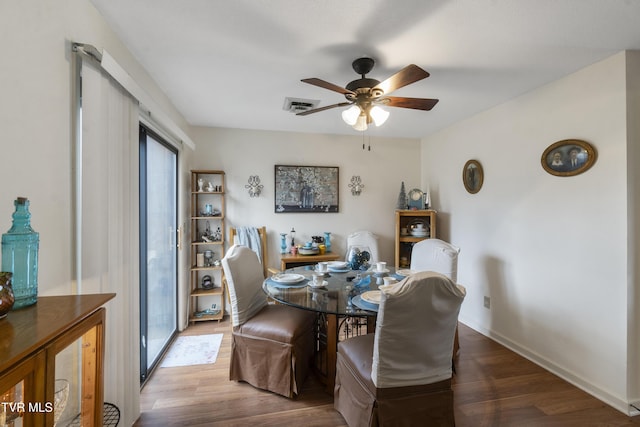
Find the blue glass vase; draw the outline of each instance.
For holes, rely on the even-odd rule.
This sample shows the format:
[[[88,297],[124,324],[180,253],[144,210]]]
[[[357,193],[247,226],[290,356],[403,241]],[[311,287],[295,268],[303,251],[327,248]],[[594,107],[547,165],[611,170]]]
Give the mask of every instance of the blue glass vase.
[[[286,239],[287,235],[287,233],[280,233],[281,239],[281,254],[285,254],[288,253],[288,247]]]
[[[30,223],[29,200],[20,196],[14,203],[15,211],[12,216],[13,222],[11,229],[6,233],[2,235],[2,271],[13,273],[12,283],[15,300],[13,310],[33,305],[37,302],[37,290],[39,234],[32,229]]]
[[[324,243],[326,248],[326,252],[331,252],[331,239],[330,241],[331,233],[329,232],[324,232]]]

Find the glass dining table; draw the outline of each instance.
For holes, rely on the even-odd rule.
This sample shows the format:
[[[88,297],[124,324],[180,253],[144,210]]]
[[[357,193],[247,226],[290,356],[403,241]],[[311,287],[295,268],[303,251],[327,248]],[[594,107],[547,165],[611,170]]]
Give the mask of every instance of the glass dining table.
[[[327,393],[333,393],[338,342],[349,337],[374,332],[378,307],[375,297],[379,293],[378,286],[383,284],[384,277],[391,276],[399,280],[403,278],[399,273],[407,273],[403,270],[396,271],[392,268],[385,268],[381,273],[374,270],[356,271],[346,268],[328,270],[316,287],[313,281],[316,266],[311,265],[290,269],[265,279],[262,290],[274,301],[301,309],[317,312],[316,331],[316,343],[314,367],[320,379],[325,384]]]

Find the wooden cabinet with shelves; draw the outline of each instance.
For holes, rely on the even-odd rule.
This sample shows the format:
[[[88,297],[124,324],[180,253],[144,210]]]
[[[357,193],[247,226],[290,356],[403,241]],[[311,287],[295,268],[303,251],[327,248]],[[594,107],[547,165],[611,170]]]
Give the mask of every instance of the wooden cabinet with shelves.
[[[217,170],[191,170],[191,234],[190,257],[191,261],[190,276],[190,295],[191,299],[190,314],[190,321],[220,320],[224,317],[225,305],[225,291],[222,268],[220,262],[225,253],[225,172]]]
[[[411,261],[411,253],[414,244],[427,238],[436,238],[436,211],[432,210],[396,210],[395,221],[395,265],[400,268],[408,268]],[[426,235],[415,236],[411,234],[411,226],[419,222],[425,223]],[[403,230],[408,231],[403,234]]]
[[[37,304],[11,312],[0,323],[0,395],[4,404],[0,409],[0,421],[10,426],[12,421],[18,425],[33,426],[53,426],[56,413],[55,399],[56,367],[56,356],[76,341],[81,339],[80,374],[78,381],[80,392],[79,413],[76,418],[80,420],[82,425],[101,426],[103,421],[104,345],[105,309],[103,305],[113,298],[116,294],[80,295],[39,297]]]

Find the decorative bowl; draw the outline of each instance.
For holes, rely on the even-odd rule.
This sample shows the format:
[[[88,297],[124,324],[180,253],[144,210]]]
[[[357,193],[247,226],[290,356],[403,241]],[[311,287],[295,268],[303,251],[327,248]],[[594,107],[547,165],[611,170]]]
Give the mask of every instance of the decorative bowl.
[[[426,221],[422,219],[415,219],[407,225],[407,229],[412,236],[417,237],[426,237],[429,235],[430,231],[429,227]]]

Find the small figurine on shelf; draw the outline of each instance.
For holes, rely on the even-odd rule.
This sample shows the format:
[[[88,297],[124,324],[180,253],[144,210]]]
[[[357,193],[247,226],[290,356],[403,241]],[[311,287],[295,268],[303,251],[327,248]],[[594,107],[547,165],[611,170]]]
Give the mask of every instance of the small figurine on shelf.
[[[213,266],[213,258],[214,254],[213,251],[209,250],[205,250],[204,253],[204,265],[205,267],[209,267]]]
[[[213,233],[213,237],[212,235],[214,241],[221,241],[222,239],[222,235],[221,228],[219,227],[217,227],[217,229],[215,233]]]
[[[202,285],[201,283],[202,288],[207,290],[212,289],[215,285],[213,280],[211,276],[209,275],[205,275],[202,280]]]
[[[197,182],[198,186],[198,192],[202,192],[204,191],[203,189],[204,185],[204,181],[201,177]]]
[[[402,181],[400,190],[397,201],[396,209],[403,210],[403,209],[407,209],[407,195],[406,193],[404,181]]]
[[[214,190],[214,188],[212,184],[210,183],[212,182],[208,182],[207,185],[206,191],[209,192],[213,192]]]
[[[201,235],[202,240],[205,242],[211,242],[214,240],[211,232],[210,225],[209,221],[206,221],[206,226],[205,230]]]

